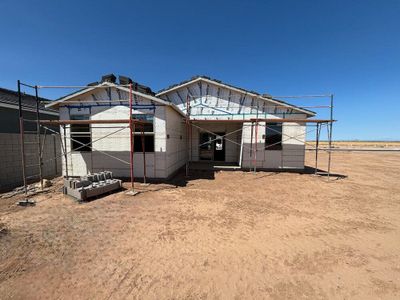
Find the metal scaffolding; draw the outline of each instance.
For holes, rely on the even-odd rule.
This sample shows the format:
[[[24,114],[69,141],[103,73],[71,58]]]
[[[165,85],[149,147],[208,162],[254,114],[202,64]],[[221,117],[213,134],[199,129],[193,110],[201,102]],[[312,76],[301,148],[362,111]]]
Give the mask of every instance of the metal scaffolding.
[[[119,86],[129,87],[129,99],[106,100],[96,99],[94,105],[102,103],[129,103],[129,117],[125,119],[97,120],[42,120],[40,112],[42,101],[38,94],[38,89],[61,88],[70,88],[74,89],[85,88],[92,90],[111,87],[106,85],[84,86],[40,86],[23,83],[18,80],[19,119],[22,169],[24,190],[27,196],[27,186],[29,179],[38,178],[43,189],[43,166],[47,161],[43,160],[43,151],[46,134],[50,132],[59,136],[62,153],[59,157],[63,157],[65,165],[65,178],[69,179],[68,164],[68,156],[72,151],[72,147],[68,152],[67,145],[68,140],[95,151],[126,164],[130,167],[131,192],[135,193],[134,154],[135,153],[134,138],[136,125],[140,127],[143,158],[143,178],[146,183],[145,126],[149,122],[133,118],[133,84]],[[205,143],[210,143],[221,138],[241,147],[241,156],[244,147],[249,151],[252,162],[252,171],[257,172],[257,154],[259,127],[267,127],[269,123],[297,123],[316,127],[315,129],[293,136],[282,134],[285,138],[281,142],[291,139],[298,140],[315,149],[315,174],[326,174],[329,180],[331,172],[332,133],[334,121],[333,117],[334,95],[274,96],[273,99],[298,98],[330,98],[330,105],[321,105],[294,107],[283,103],[269,104],[267,109],[291,109],[291,113],[284,113],[282,118],[268,118],[269,113],[265,112],[260,115],[259,98],[256,105],[246,106],[256,110],[255,117],[246,118],[244,114],[237,118],[224,107],[212,106],[202,103],[191,106],[191,99],[197,96],[187,94],[184,112],[186,109],[184,120],[186,127],[186,141],[187,153],[185,169],[188,177],[190,169],[190,163],[193,159],[193,128],[214,134],[200,125],[204,123],[216,123],[220,122],[229,123],[238,123],[242,125],[240,129],[236,129]],[[119,132],[125,129],[129,129],[130,145],[130,159],[127,161],[93,147],[96,142]],[[94,124],[123,124],[119,127],[112,127],[118,129],[110,133],[106,134],[95,140],[85,144],[71,137],[71,131],[67,134],[67,128],[75,124],[90,124],[90,130],[95,128]],[[39,173],[32,176],[27,176],[26,168],[25,129],[24,122],[30,122],[36,124],[36,129],[33,133],[37,136],[37,154]],[[24,119],[23,93],[21,91],[22,86],[30,88],[35,91],[36,110],[35,119]],[[329,119],[288,118],[289,115],[293,115],[293,109],[307,109],[309,108],[329,108]],[[192,117],[191,110],[196,106],[214,109],[225,115],[225,119],[197,119]],[[247,126],[251,127],[250,147],[237,142],[227,137],[238,131],[242,131]],[[319,150],[328,151],[328,164],[326,172],[318,172]],[[328,141],[328,148],[321,149],[319,145],[321,134],[321,130],[324,125],[327,129]],[[307,134],[315,130],[316,134],[315,145],[300,140],[300,136]],[[61,126],[62,134],[47,126]],[[44,132],[43,144],[41,140],[41,132],[42,128]],[[68,101],[68,103],[78,103],[82,105],[81,101]],[[240,157],[240,167],[242,161],[242,157]],[[274,145],[265,146],[265,149]]]
[[[134,144],[135,126],[138,125],[141,129],[141,138],[143,158],[143,179],[146,183],[146,167],[144,135],[144,126],[151,123],[145,121],[132,118],[133,106],[133,97],[132,84],[124,85],[129,87],[129,118],[125,119],[101,120],[43,120],[40,115],[41,99],[38,95],[38,89],[43,88],[88,88],[92,89],[101,88],[110,88],[110,86],[96,85],[98,86],[45,86],[31,85],[18,81],[17,80],[19,108],[19,118],[21,153],[22,170],[24,189],[26,197],[28,192],[27,187],[29,180],[34,178],[38,178],[43,190],[43,165],[47,162],[59,158],[63,156],[65,165],[65,178],[69,179],[68,168],[68,155],[73,151],[72,148],[68,151],[67,146],[67,139],[81,145],[79,148],[87,147],[102,154],[126,164],[130,166],[130,172],[131,192],[135,195],[134,158],[135,151]],[[129,162],[93,147],[93,144],[101,140],[117,133],[125,129],[129,129],[130,143],[130,160]],[[113,127],[118,129],[110,133],[106,134],[95,140],[85,144],[71,137],[71,131],[67,137],[67,127],[76,124],[90,124],[90,130],[87,134],[91,134],[91,130],[97,128],[105,128],[103,127],[93,127],[92,124],[126,124],[125,126]],[[28,133],[35,133],[37,137],[37,154],[39,173],[32,176],[27,176],[26,167],[25,135],[27,132],[25,129],[24,122],[36,123],[36,131]],[[41,141],[41,129],[44,129],[43,145],[48,131],[59,136],[62,154],[52,159],[47,160],[43,160],[43,154],[44,148]],[[36,119],[28,119],[24,118],[23,93],[20,91],[22,86],[28,87],[35,90],[36,114]],[[49,126],[61,126],[63,134],[48,127]],[[114,102],[125,102],[125,100],[108,100],[109,103]]]
[[[186,113],[185,120],[187,136],[187,149],[188,151],[186,163],[186,176],[189,176],[189,166],[192,159],[192,127],[214,135],[214,132],[195,124],[208,123],[237,123],[242,124],[242,127],[199,145],[200,146],[211,143],[218,139],[223,138],[228,142],[241,146],[241,154],[244,148],[248,148],[252,161],[252,167],[250,170],[257,172],[257,154],[259,127],[267,127],[269,123],[298,123],[315,127],[315,128],[294,136],[281,133],[283,139],[279,143],[292,139],[299,141],[309,146],[315,150],[315,166],[314,175],[326,175],[329,181],[331,173],[332,137],[333,123],[337,121],[333,119],[334,98],[334,94],[291,96],[273,96],[274,99],[313,98],[329,98],[330,105],[295,106],[295,108],[301,109],[316,108],[329,108],[329,119],[288,118],[292,113],[285,113],[283,118],[267,118],[268,112],[263,112],[264,117],[259,117],[259,99],[257,99],[257,105],[247,106],[251,109],[256,108],[255,118],[245,118],[244,114],[239,118],[234,118],[234,114],[223,110],[227,106],[210,106],[201,102],[191,106],[191,98],[197,98],[196,96],[188,94],[186,98]],[[223,119],[197,119],[191,117],[191,109],[198,106],[215,109],[222,113]],[[250,147],[245,146],[243,143],[239,143],[226,137],[238,131],[242,131],[247,126],[251,127]],[[318,152],[321,150],[326,151],[328,155],[327,172],[321,172],[318,169]],[[324,125],[327,130],[328,148],[322,149],[319,146],[321,134],[321,130]],[[306,135],[314,131],[316,132],[316,136],[315,145],[299,139],[302,135],[306,139]],[[287,108],[291,105],[280,105],[268,105],[268,109]],[[277,143],[265,146],[264,150],[270,148]],[[241,166],[242,157],[240,157],[239,165]],[[277,132],[275,129],[269,128],[267,129]],[[205,97],[203,95],[197,97]]]

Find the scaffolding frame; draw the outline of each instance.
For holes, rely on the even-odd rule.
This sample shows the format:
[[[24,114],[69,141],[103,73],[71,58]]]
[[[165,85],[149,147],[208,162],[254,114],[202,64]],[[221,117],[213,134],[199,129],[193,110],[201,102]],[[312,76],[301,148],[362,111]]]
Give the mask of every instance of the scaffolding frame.
[[[319,108],[329,108],[329,119],[315,119],[275,118],[259,118],[259,96],[257,99],[257,105],[245,106],[256,109],[256,118],[245,119],[244,114],[241,119],[237,119],[233,118],[233,113],[219,109],[216,111],[222,111],[229,119],[201,119],[191,118],[191,108],[199,106],[214,109],[218,106],[210,106],[201,102],[192,107],[190,98],[203,97],[208,95],[195,96],[188,93],[186,99],[186,112],[184,120],[186,127],[187,147],[188,153],[185,167],[186,171],[186,176],[189,176],[189,166],[192,159],[192,128],[195,127],[198,129],[211,134],[216,134],[209,130],[194,124],[195,123],[242,123],[242,127],[234,131],[228,132],[223,135],[198,145],[198,147],[204,144],[209,144],[219,139],[223,138],[224,140],[240,146],[240,152],[239,165],[242,166],[242,156],[243,148],[248,148],[250,156],[252,159],[252,166],[249,171],[257,172],[258,131],[259,127],[267,127],[269,123],[299,123],[310,126],[314,125],[316,129],[307,130],[303,133],[293,136],[281,133],[286,139],[281,141],[264,147],[266,149],[290,139],[295,139],[315,149],[315,160],[314,175],[327,175],[327,179],[330,180],[331,173],[332,151],[332,139],[333,123],[337,121],[333,119],[334,98],[334,94],[307,95],[272,96],[273,99],[316,98],[329,98],[330,105],[294,106],[298,109]],[[251,126],[250,147],[243,145],[243,139],[240,144],[226,137],[244,128],[246,126]],[[318,169],[318,155],[320,150],[326,151],[328,155],[327,172],[321,172]],[[326,125],[328,141],[328,148],[322,149],[319,146],[321,134],[321,128]],[[304,140],[308,134],[314,131],[316,132],[315,146],[305,141],[300,140],[299,137],[304,135]],[[279,108],[294,109],[289,104],[287,105],[268,105],[268,108]],[[221,106],[217,108],[230,108],[226,106]],[[291,115],[291,113],[282,113],[285,115]],[[238,108],[245,105],[239,104]],[[268,112],[262,112],[266,116]],[[260,121],[265,124],[260,125]],[[277,132],[271,128],[268,129]],[[251,123],[246,125],[244,123]]]
[[[135,151],[134,144],[135,129],[137,125],[141,128],[141,138],[143,158],[143,179],[146,184],[146,170],[145,137],[144,125],[151,123],[132,118],[133,106],[133,84],[121,85],[129,88],[129,99],[107,100],[92,101],[97,104],[105,102],[109,103],[114,102],[118,103],[129,102],[129,119],[97,120],[42,120],[40,112],[41,108],[41,99],[38,92],[39,89],[56,88],[70,88],[74,89],[81,88],[90,88],[94,90],[98,88],[113,88],[106,85],[82,86],[43,86],[26,84],[18,80],[17,84],[18,90],[19,118],[21,153],[22,171],[25,195],[27,195],[27,183],[30,178],[39,177],[40,183],[43,190],[43,157],[45,138],[48,131],[59,135],[62,153],[59,157],[64,156],[65,168],[65,178],[69,179],[68,168],[68,155],[73,150],[67,151],[67,138],[91,149],[130,165],[130,174],[131,190],[135,195],[134,156]],[[323,95],[281,96],[274,96],[273,99],[286,98],[315,98],[330,97],[330,105],[322,105],[295,107],[299,109],[314,108],[330,108],[330,119],[308,119],[282,118],[259,118],[259,100],[257,97],[257,105],[249,108],[256,108],[256,118],[245,119],[244,114],[242,119],[201,119],[191,118],[191,104],[190,98],[195,96],[187,94],[184,121],[186,125],[186,135],[187,155],[185,167],[187,176],[189,176],[189,167],[193,154],[193,126],[210,133],[214,133],[194,123],[237,122],[242,124],[241,130],[246,126],[251,126],[251,135],[250,154],[253,164],[251,170],[257,171],[258,130],[260,126],[266,127],[268,123],[289,123],[314,124],[316,133],[315,146],[305,142],[306,145],[312,146],[315,150],[315,175],[324,174],[318,171],[318,158],[319,150],[327,151],[328,157],[327,177],[329,181],[331,174],[332,135],[334,119],[333,120],[334,94]],[[105,135],[98,139],[87,144],[82,143],[72,138],[71,133],[67,136],[67,126],[75,124],[128,124],[127,126]],[[94,148],[93,143],[118,132],[129,127],[130,145],[130,158],[129,162]],[[31,122],[36,123],[36,131],[30,132],[37,135],[37,153],[39,174],[28,176],[26,171],[25,134],[26,134],[24,122]],[[23,114],[24,108],[22,101],[23,95],[20,90],[23,85],[35,91],[35,103],[36,119],[25,119]],[[324,125],[327,129],[328,139],[328,148],[323,149],[319,148],[321,130]],[[221,138],[227,141],[241,146],[241,152],[247,147],[230,139],[225,138],[235,132],[228,132],[206,143],[209,143]],[[62,127],[62,134],[53,130],[44,125],[57,125]],[[268,105],[268,108],[279,108],[294,109],[289,105],[281,105]],[[296,139],[311,132],[307,131],[295,136],[286,135],[288,139]],[[45,129],[43,143],[41,141],[41,128]],[[228,115],[232,113],[218,109],[220,111]],[[82,103],[79,101],[68,101],[68,103]],[[272,147],[273,144],[264,148]],[[199,104],[205,106],[204,102]],[[216,106],[208,108],[219,108]]]
[[[55,88],[89,88],[93,89],[102,88],[113,88],[105,85],[89,86],[43,86],[26,84],[17,79],[20,136],[22,173],[25,197],[29,194],[27,188],[29,179],[38,177],[43,191],[43,165],[46,161],[43,160],[44,145],[47,132],[51,132],[59,136],[62,155],[56,156],[54,159],[64,156],[65,170],[64,179],[69,179],[68,168],[68,156],[73,150],[67,151],[67,139],[82,145],[78,148],[86,147],[129,165],[130,169],[130,182],[132,195],[136,195],[135,188],[134,165],[134,156],[135,150],[134,146],[135,126],[138,125],[141,129],[140,133],[141,137],[143,160],[143,180],[146,184],[146,176],[145,141],[144,137],[145,133],[144,126],[150,122],[133,118],[133,84],[121,85],[129,88],[129,119],[99,120],[47,120],[41,119],[40,111],[41,109],[41,99],[39,96],[38,89]],[[130,161],[128,162],[115,156],[94,148],[92,144],[109,136],[128,128],[129,129],[130,143]],[[67,138],[67,125],[71,126],[75,124],[89,124],[90,126],[88,134],[91,134],[91,129],[93,129],[92,124],[127,124],[127,126],[117,127],[112,127],[119,129],[110,133],[106,134],[95,140],[85,144],[71,137],[71,130]],[[25,133],[29,133],[25,129],[24,122],[36,123],[36,131],[28,131],[37,135],[37,154],[39,173],[32,176],[27,176],[26,168],[30,166],[26,165]],[[24,114],[23,95],[21,91],[22,86],[30,88],[35,91],[35,119],[25,119]],[[48,127],[45,125],[57,125],[62,127],[63,134]],[[44,128],[43,146],[41,140],[41,129]],[[126,102],[126,100],[110,100],[107,102]],[[100,129],[105,127],[96,127]],[[54,160],[50,158],[48,161]]]

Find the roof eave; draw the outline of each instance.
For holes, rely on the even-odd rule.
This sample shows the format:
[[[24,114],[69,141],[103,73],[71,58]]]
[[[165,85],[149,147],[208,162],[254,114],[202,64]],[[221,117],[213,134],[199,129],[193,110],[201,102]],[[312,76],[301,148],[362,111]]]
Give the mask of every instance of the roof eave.
[[[65,97],[63,97],[45,106],[46,108],[56,106],[58,106],[64,102],[77,96],[84,94],[93,90],[94,90],[100,86],[104,87],[105,85],[119,89],[136,95],[159,103],[167,106],[171,106],[171,107],[182,115],[185,116],[185,114],[177,107],[174,104],[151,95],[146,94],[136,91],[132,91],[128,88],[120,86],[119,85],[107,82],[105,82],[97,86],[88,86],[88,88],[80,90],[73,94],[71,94]]]

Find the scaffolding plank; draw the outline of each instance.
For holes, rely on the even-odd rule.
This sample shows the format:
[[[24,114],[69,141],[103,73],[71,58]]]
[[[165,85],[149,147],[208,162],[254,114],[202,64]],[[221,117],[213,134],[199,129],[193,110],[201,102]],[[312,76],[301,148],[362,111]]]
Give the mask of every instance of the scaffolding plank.
[[[337,120],[323,119],[294,119],[270,118],[264,119],[266,118],[260,119],[262,118],[255,119],[257,118],[254,118],[250,119],[230,119],[224,120],[220,119],[216,120],[210,119],[191,119],[190,122],[194,122],[198,123],[203,122],[235,122],[239,123],[250,122],[255,122],[278,123],[327,123],[334,122]]]
[[[122,123],[129,124],[129,119],[116,119],[114,120],[40,120],[40,124],[55,125],[80,124],[120,124]],[[150,122],[140,120],[136,119],[132,119],[132,122],[136,124],[150,124]]]

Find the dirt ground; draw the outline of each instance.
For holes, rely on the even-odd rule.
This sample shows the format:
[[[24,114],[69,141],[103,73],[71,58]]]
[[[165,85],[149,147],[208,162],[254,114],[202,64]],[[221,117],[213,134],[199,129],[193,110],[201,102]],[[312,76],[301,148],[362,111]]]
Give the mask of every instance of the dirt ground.
[[[400,141],[333,141],[332,143],[332,147],[335,148],[349,148],[366,149],[364,148],[373,149],[400,149]],[[324,148],[328,147],[328,141],[321,141],[320,140],[319,145],[321,148],[326,147]],[[315,142],[309,142],[307,143],[315,145]]]
[[[342,176],[334,177],[328,182],[326,178],[307,174],[260,172],[256,174],[245,172],[197,172],[187,181],[180,177],[167,184],[154,184],[142,189],[143,193],[133,197],[121,192],[93,201],[80,204],[60,194],[60,180],[52,192],[35,197],[38,203],[35,207],[21,208],[14,205],[17,197],[0,200],[0,298],[5,299],[253,299],[400,299],[400,153],[349,153],[333,153],[333,171]]]

